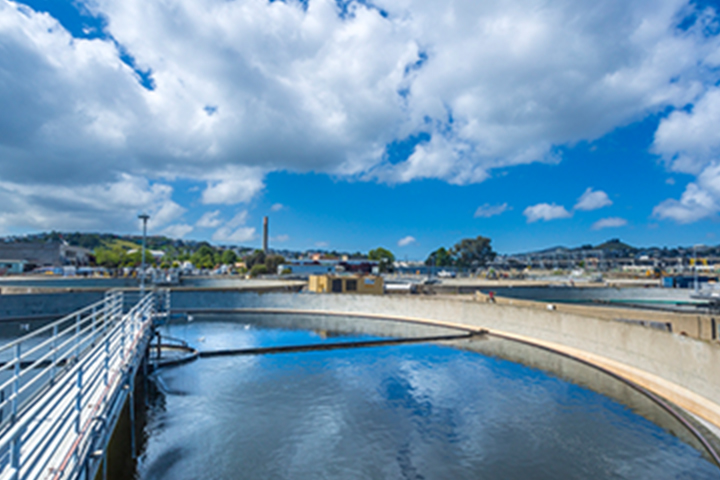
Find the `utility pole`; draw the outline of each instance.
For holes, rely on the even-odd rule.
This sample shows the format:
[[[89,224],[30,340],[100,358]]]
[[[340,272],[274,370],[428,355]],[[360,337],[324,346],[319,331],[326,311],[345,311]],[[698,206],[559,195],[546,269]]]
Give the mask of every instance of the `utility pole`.
[[[697,248],[698,244],[693,246],[694,256],[693,264],[694,276],[694,288],[695,294],[697,294],[699,289],[698,277],[697,260]]]
[[[268,226],[269,221],[267,216],[266,216],[264,217],[263,218],[263,251],[267,256],[268,252],[268,243],[269,237],[268,239],[269,231],[269,224]]]
[[[141,264],[141,270],[140,289],[141,297],[144,296],[145,284],[146,266],[145,268],[146,258],[146,242],[147,222],[150,217],[145,213],[141,214],[137,217],[143,221],[143,237],[142,241]]]

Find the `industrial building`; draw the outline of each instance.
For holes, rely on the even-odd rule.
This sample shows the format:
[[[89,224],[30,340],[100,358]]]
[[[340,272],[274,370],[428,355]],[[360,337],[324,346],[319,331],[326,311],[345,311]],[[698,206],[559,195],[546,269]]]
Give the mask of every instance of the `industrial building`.
[[[309,275],[308,290],[315,293],[342,293],[365,294],[371,294],[382,295],[384,291],[383,277],[366,275],[334,275],[327,274],[323,275]]]
[[[33,243],[25,242],[17,242],[15,243],[0,243],[0,258],[4,259],[4,263],[15,262],[24,262],[23,267],[25,271],[40,267],[85,266],[89,265],[93,257],[92,251],[81,247],[71,246],[64,242]],[[13,268],[18,268],[16,263]]]
[[[0,259],[0,275],[18,274],[23,272],[25,267],[25,260]]]

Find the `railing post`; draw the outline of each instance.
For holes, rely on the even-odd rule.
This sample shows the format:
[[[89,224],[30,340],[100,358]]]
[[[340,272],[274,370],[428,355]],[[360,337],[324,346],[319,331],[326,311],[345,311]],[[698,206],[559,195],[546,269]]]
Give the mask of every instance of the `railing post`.
[[[91,333],[92,343],[94,346],[95,342],[96,327],[97,317],[97,305],[96,305],[92,307],[91,316]]]
[[[132,370],[130,370],[130,379],[128,379],[129,389],[129,398],[130,420],[131,438],[131,442],[132,460],[137,459],[136,454],[135,413],[134,383]]]
[[[105,348],[104,371],[104,385],[107,386],[109,385],[109,381],[110,359],[110,337],[108,334],[105,338]]]
[[[75,331],[75,358],[77,362],[77,360],[79,356],[80,344],[80,326],[81,316],[78,312],[78,314],[76,314]]]
[[[121,360],[124,364],[125,355],[126,335],[126,328],[127,322],[123,318],[121,328]]]
[[[82,396],[83,380],[83,370],[82,365],[78,370],[77,380],[77,384],[76,407],[75,405],[76,415],[75,430],[76,434],[79,434],[81,430]]]
[[[11,421],[14,422],[16,418],[18,405],[18,399],[20,387],[21,359],[21,344],[17,343],[15,346],[15,361],[14,370],[13,393],[11,405]]]
[[[57,348],[58,330],[58,326],[54,324],[52,334],[52,364],[51,375],[53,382],[55,378],[57,373]]]
[[[10,462],[13,473],[10,479],[16,480],[19,478],[20,464],[21,442],[21,438],[22,432],[18,432],[13,438],[10,445]]]

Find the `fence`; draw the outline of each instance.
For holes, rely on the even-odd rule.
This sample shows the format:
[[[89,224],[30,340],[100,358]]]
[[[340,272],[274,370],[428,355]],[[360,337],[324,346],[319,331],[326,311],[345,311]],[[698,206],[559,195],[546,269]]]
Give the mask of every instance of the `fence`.
[[[169,310],[169,293],[149,292],[126,306],[129,295],[121,291],[109,291],[103,300],[77,311],[31,333],[0,347],[0,479],[40,479],[91,478],[104,461],[106,448],[113,427],[127,396],[131,395],[135,374],[145,355],[151,334],[152,321],[157,312]]]

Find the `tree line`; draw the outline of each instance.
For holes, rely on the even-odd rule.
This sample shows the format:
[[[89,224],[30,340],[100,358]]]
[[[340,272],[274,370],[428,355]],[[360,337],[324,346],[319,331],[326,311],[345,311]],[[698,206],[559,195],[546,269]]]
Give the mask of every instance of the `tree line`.
[[[448,249],[441,247],[431,253],[425,261],[426,266],[443,267],[454,267],[462,269],[476,269],[484,267],[496,257],[496,252],[494,252],[491,246],[491,239],[483,236],[477,236],[479,237],[462,239],[452,247]]]

